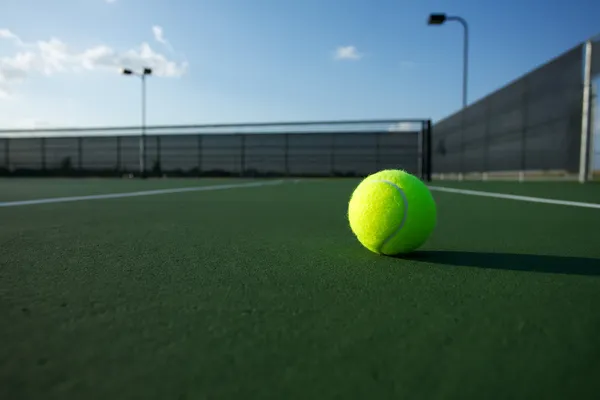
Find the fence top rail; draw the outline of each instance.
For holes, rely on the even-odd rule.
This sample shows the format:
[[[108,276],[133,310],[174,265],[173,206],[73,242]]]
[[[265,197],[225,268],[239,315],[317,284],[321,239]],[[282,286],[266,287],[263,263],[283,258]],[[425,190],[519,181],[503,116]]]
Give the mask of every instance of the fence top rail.
[[[400,131],[374,130],[352,131],[348,130],[346,131],[300,131],[278,132],[249,132],[245,133],[233,132],[198,132],[176,133],[150,133],[146,134],[146,138],[167,138],[171,137],[175,138],[200,136],[207,137],[236,137],[245,136],[262,137],[269,136],[274,137],[312,135],[322,135],[323,137],[357,135],[387,135],[396,133],[400,133],[404,135],[418,135],[421,131],[413,130]],[[106,139],[129,138],[141,138],[140,134],[130,133],[121,134],[117,133],[111,134],[103,134],[79,135],[75,134],[69,135],[30,135],[26,134],[18,135],[0,135],[0,139],[11,139],[15,140],[24,139],[69,139],[73,140],[80,139]]]
[[[152,136],[170,134],[168,135],[209,134],[238,134],[251,133],[255,134],[292,133],[328,133],[344,131],[345,133],[371,131],[392,132],[396,131],[400,132],[421,131],[430,119],[412,118],[414,119],[392,119],[350,120],[315,121],[293,122],[243,123],[217,124],[163,125],[151,125],[145,127],[145,133]],[[0,129],[0,138],[18,138],[65,137],[76,137],[133,136],[140,136],[142,126],[79,127],[52,128],[34,129]],[[290,127],[297,127],[296,131],[291,131]],[[379,126],[375,130],[374,126]]]

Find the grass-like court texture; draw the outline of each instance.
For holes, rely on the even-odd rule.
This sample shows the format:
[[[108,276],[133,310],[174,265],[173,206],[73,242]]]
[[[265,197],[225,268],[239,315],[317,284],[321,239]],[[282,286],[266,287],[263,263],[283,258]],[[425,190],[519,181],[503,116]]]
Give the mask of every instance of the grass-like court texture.
[[[266,186],[236,187],[251,180],[108,179],[0,179],[0,206],[15,201],[206,186],[209,190],[0,207],[0,399],[175,399],[597,399],[600,392],[600,209],[433,191],[440,213],[435,233],[420,251],[408,257],[382,257],[365,250],[352,235],[346,219],[347,202],[359,179],[286,180]],[[600,204],[600,185],[571,183],[439,182],[437,186]]]

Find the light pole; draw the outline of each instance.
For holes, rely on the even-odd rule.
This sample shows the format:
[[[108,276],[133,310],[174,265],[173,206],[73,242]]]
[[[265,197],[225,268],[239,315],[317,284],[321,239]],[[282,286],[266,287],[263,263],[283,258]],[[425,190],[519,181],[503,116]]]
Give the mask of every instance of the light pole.
[[[142,85],[141,92],[141,134],[139,146],[140,150],[139,155],[139,162],[140,174],[142,178],[145,178],[145,147],[146,125],[146,76],[152,74],[152,68],[143,68],[142,72],[137,72],[126,68],[122,69],[122,75],[132,75],[140,77]]]
[[[462,18],[458,16],[448,16],[445,14],[441,14],[430,14],[428,21],[428,25],[441,25],[448,21],[457,21],[463,26],[464,30],[463,62],[463,82],[462,105],[464,109],[467,105],[467,93],[468,71],[468,42],[469,44],[468,36],[468,25],[466,21]]]
[[[448,21],[457,21],[463,26],[464,30],[463,61],[463,79],[462,102],[461,125],[461,142],[460,146],[461,150],[460,157],[460,170],[458,175],[459,181],[463,179],[464,140],[465,124],[465,113],[467,105],[468,66],[468,42],[469,44],[468,36],[468,24],[462,17],[456,16],[448,16],[442,13],[433,13],[429,15],[428,25],[441,25]]]

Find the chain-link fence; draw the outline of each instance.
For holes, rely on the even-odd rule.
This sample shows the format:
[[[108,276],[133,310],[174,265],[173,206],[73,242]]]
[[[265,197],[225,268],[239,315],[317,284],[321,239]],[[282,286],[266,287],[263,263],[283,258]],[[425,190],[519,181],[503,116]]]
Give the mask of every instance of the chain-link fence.
[[[591,47],[581,44],[460,111],[436,123],[433,128],[433,171],[435,176],[479,174],[484,177],[488,174],[510,172],[578,174],[582,167],[582,139],[588,127],[585,121],[591,109],[588,105],[591,98],[585,88],[591,84],[585,81],[585,67]],[[595,42],[594,47],[591,71],[592,76],[600,73],[600,46]]]
[[[159,176],[363,176],[384,168],[401,168],[427,179],[431,174],[428,153],[431,124],[429,120],[407,120],[403,121],[386,121],[274,124],[150,127],[146,128],[148,134],[144,137],[131,135],[140,128],[119,128],[1,132],[0,145],[0,169],[4,174],[23,175],[105,175],[140,174],[142,164],[144,175]]]

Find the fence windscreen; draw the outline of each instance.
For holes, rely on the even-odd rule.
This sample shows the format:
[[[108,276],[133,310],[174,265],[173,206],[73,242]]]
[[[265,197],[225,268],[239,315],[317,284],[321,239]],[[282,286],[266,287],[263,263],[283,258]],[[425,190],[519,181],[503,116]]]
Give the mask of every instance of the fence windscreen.
[[[596,175],[600,175],[600,113],[598,109],[598,96],[600,85],[600,37],[597,37],[592,43],[591,71],[592,85],[591,118],[590,117],[591,126],[592,152],[591,169]]]
[[[581,133],[582,103],[583,45],[578,45],[565,53],[462,110],[436,123],[433,128],[433,153],[432,160],[434,173],[457,173],[542,170],[559,170],[574,172],[578,171]]]
[[[145,175],[196,176],[364,176],[385,168],[402,169],[427,179],[430,168],[427,149],[430,142],[430,122],[426,120],[387,121],[247,125],[148,127],[146,136],[130,134],[136,128],[109,128],[105,129],[51,132],[42,137],[23,137],[23,133],[14,132],[8,137],[0,138],[0,167],[5,173],[14,174],[97,175],[140,174],[140,154],[145,154],[143,161]],[[140,151],[142,139],[145,152]],[[26,132],[31,136],[40,132]]]

